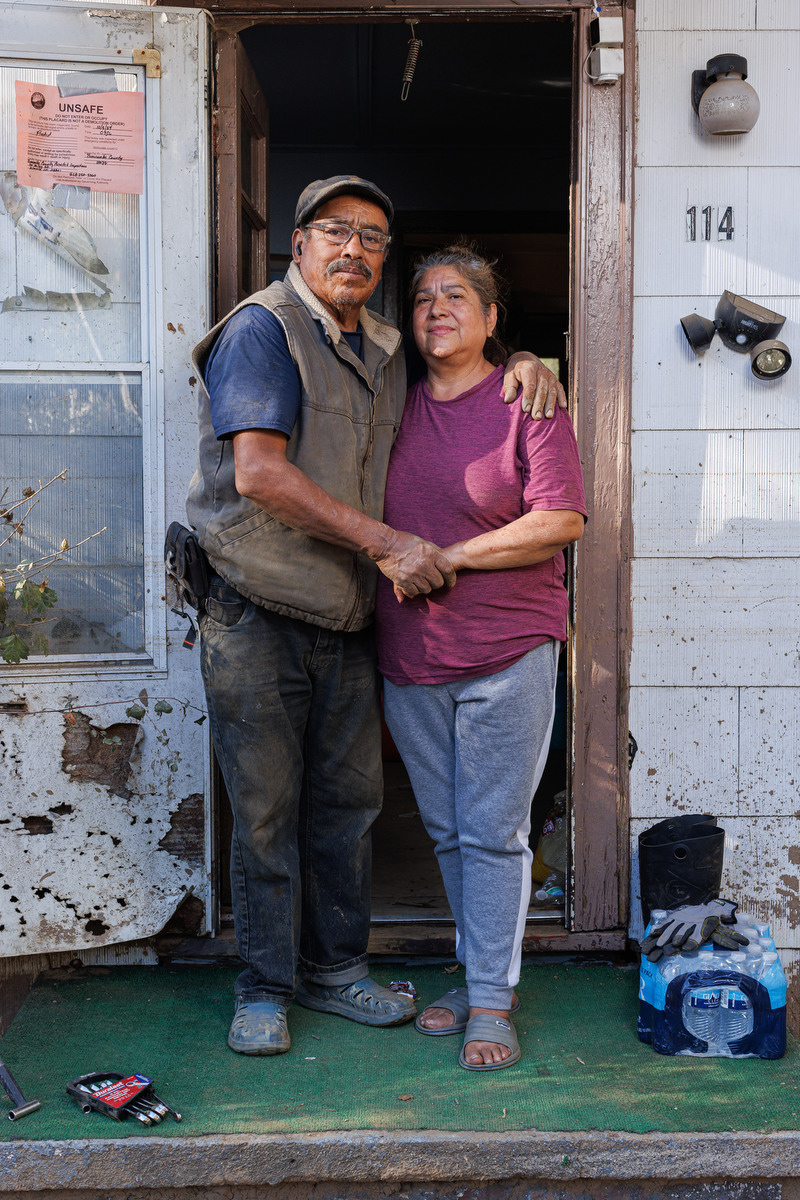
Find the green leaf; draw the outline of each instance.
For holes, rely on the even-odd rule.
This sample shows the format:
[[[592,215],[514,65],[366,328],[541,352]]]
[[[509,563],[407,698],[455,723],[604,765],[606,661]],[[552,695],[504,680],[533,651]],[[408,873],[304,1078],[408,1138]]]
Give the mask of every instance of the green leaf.
[[[7,611],[7,607],[8,601],[5,595],[0,594],[0,626],[2,626],[5,622]]]
[[[134,703],[125,709],[126,716],[130,717],[131,719],[139,721],[144,717],[146,710],[140,704]]]
[[[54,603],[55,595],[51,589],[46,588],[44,592],[40,591],[39,586],[25,578],[18,581],[14,589],[14,597],[20,604],[25,614],[43,611]],[[54,596],[52,600],[48,599],[46,593],[50,592]]]
[[[168,714],[173,711],[173,707],[165,700],[159,700],[154,707],[154,712],[157,714]]]
[[[44,632],[40,630],[35,630],[32,638],[34,653],[45,655],[49,655],[49,644],[48,639]]]
[[[29,652],[27,645],[17,634],[14,633],[0,639],[0,656],[5,662],[12,663],[19,663],[22,659],[27,659]]]

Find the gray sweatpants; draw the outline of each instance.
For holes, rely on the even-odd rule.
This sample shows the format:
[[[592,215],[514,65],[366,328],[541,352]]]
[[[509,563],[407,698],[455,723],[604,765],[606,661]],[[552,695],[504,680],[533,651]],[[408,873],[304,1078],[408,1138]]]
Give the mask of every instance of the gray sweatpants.
[[[471,1006],[509,1010],[514,987],[519,979],[523,935],[531,888],[532,851],[529,846],[531,804],[546,762],[553,722],[559,642],[547,641],[498,674],[434,685],[397,685],[384,681],[385,718],[407,769],[425,826],[433,839],[447,895],[456,923],[456,954],[465,968]]]

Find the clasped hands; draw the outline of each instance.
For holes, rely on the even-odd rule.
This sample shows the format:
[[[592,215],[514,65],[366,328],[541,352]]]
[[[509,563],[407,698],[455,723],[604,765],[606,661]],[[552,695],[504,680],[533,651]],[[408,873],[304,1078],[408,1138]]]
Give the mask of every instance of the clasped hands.
[[[392,530],[387,551],[376,560],[379,568],[393,584],[394,592],[398,601],[429,593],[443,587],[452,588],[456,581],[456,568],[443,550],[433,543],[407,532]]]

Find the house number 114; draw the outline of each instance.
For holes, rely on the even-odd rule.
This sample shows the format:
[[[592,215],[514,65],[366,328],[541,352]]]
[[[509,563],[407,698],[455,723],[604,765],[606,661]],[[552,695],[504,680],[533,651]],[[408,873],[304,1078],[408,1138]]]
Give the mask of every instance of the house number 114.
[[[728,206],[718,221],[720,209],[712,206],[706,206],[700,209],[698,218],[698,208],[694,205],[686,209],[687,227],[687,240],[693,242],[699,240],[708,242],[712,240],[713,231],[716,227],[717,240],[732,240],[734,233],[733,211],[732,206]]]

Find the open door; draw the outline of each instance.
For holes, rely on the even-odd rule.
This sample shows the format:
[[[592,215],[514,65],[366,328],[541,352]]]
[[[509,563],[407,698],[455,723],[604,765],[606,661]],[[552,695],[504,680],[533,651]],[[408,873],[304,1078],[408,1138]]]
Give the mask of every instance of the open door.
[[[627,73],[616,86],[599,86],[585,72],[593,10],[588,0],[552,0],[523,7],[504,0],[495,5],[442,3],[420,15],[423,48],[408,102],[400,102],[400,74],[407,50],[405,14],[383,0],[350,0],[336,11],[316,0],[299,0],[291,11],[249,6],[250,27],[231,0],[206,0],[212,12],[237,30],[271,106],[272,273],[277,279],[288,265],[291,224],[297,195],[310,179],[350,170],[377,180],[394,199],[398,237],[370,305],[395,322],[402,322],[402,243],[471,230],[509,260],[528,256],[539,281],[534,290],[522,284],[519,300],[527,344],[560,362],[569,390],[591,512],[587,532],[573,555],[573,623],[566,664],[569,683],[562,755],[570,792],[571,846],[567,909],[557,922],[530,921],[531,941],[544,950],[622,949],[626,938],[628,790],[627,679],[629,647],[631,261],[634,17],[632,6],[604,5],[604,14],[624,18]],[[382,926],[374,923],[371,949],[447,951],[449,942],[430,936],[447,923],[435,886],[435,864],[421,865],[414,801],[398,764],[388,760],[388,803],[375,828],[374,891],[405,911],[386,912],[386,928],[405,922],[409,935],[377,937]],[[223,64],[237,54],[220,33],[220,97],[239,95],[238,85],[222,84]],[[221,312],[238,300],[240,276],[229,287]],[[445,128],[430,116],[434,111],[457,115]],[[545,203],[557,180],[559,204]],[[222,206],[235,193],[233,184],[220,194]],[[394,812],[396,827],[380,827]],[[230,249],[220,245],[221,268]],[[546,329],[544,310],[555,318]]]
[[[162,547],[167,520],[183,519],[184,497],[196,455],[195,408],[188,353],[209,322],[206,100],[208,61],[205,15],[126,5],[124,15],[102,4],[3,4],[0,56],[0,442],[5,508],[14,510],[0,537],[0,561],[13,585],[15,563],[54,559],[35,580],[56,592],[56,605],[42,614],[24,613],[6,588],[5,636],[15,620],[30,652],[17,663],[1,662],[0,745],[0,956],[79,955],[87,962],[121,957],[112,947],[156,934],[182,905],[198,932],[206,927],[210,850],[206,811],[208,756],[197,655],[183,648],[185,622],[167,607]]]
[[[247,296],[269,284],[269,229],[268,110],[266,100],[239,37],[221,31],[217,38],[217,101],[215,113],[215,146],[217,203],[216,224],[218,253],[216,299],[216,318],[220,319]]]
[[[567,380],[566,337],[570,290],[569,228],[573,50],[571,21],[471,23],[457,18],[446,24],[425,26],[423,58],[408,103],[400,101],[400,74],[408,33],[401,24],[339,23],[258,23],[237,33],[216,32],[217,91],[218,317],[223,315],[251,290],[264,285],[257,228],[258,188],[268,169],[273,220],[269,277],[281,278],[290,261],[290,239],[296,196],[311,179],[353,170],[378,182],[395,200],[393,244],[380,284],[368,305],[403,328],[408,318],[406,290],[411,263],[420,251],[468,235],[498,261],[511,286],[506,334],[512,348],[533,347]],[[384,757],[385,802],[373,831],[372,951],[448,952],[455,929],[431,843],[423,827],[405,769],[387,741]],[[548,771],[535,803],[534,843],[557,794],[568,785],[568,739],[565,703],[561,708]],[[560,935],[565,931],[564,905],[539,902],[530,912],[530,931]],[[228,804],[220,794],[220,894],[223,924],[226,920]],[[458,110],[459,122],[445,134],[430,117],[434,97],[440,108]],[[521,159],[520,171],[498,191],[496,184],[508,162]],[[266,136],[267,103],[270,116],[269,147]],[[561,682],[566,697],[566,654]],[[547,162],[546,180],[535,164]]]

